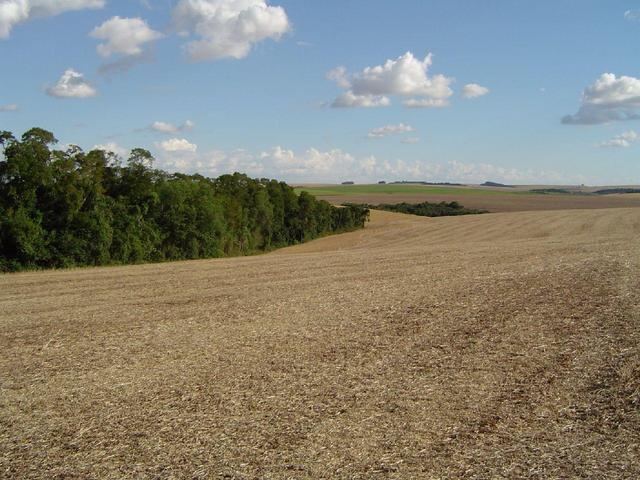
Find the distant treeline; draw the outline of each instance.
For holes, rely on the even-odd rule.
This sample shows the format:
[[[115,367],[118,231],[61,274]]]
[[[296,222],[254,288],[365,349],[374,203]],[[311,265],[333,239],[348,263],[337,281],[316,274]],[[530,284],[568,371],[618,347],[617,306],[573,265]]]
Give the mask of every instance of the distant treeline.
[[[95,265],[124,264],[251,254],[305,241],[327,234],[362,228],[370,215],[364,206],[335,207],[303,191],[299,196],[286,183],[265,179],[253,179],[238,173],[213,179],[197,175],[172,174],[152,168],[154,157],[145,149],[133,149],[125,164],[112,153],[96,150],[85,153],[76,145],[60,151],[51,148],[57,141],[52,133],[35,127],[27,132],[18,140],[10,132],[0,132],[0,144],[4,152],[0,157],[0,271]]]
[[[595,191],[594,193],[599,195],[616,194],[635,194],[640,193],[640,188],[610,188],[608,189],[604,189]]]
[[[434,203],[426,202],[415,204],[406,203],[373,205],[369,204],[344,204],[350,207],[356,206],[362,208],[388,211],[430,217],[453,216],[462,215],[487,213],[487,210],[482,210],[465,208],[454,200],[453,202],[446,202]]]
[[[529,192],[539,194],[585,194],[585,193],[577,191],[571,191],[566,189],[558,188],[540,188],[538,189],[533,189],[529,190]]]
[[[508,185],[496,182],[488,181],[485,182],[480,185],[483,186],[492,187],[513,188],[515,187],[512,185]]]
[[[528,192],[540,194],[559,194],[582,195],[598,195],[621,194],[635,194],[640,193],[640,188],[622,187],[620,188],[612,188],[597,190],[593,192],[586,192],[578,190],[570,190],[559,188],[552,188],[532,189]]]

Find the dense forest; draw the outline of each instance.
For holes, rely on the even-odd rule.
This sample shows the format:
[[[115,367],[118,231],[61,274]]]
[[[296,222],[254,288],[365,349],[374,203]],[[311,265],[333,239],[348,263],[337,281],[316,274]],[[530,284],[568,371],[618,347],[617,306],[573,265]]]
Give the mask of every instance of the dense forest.
[[[153,167],[153,156],[145,149],[133,149],[126,163],[112,153],[99,150],[85,152],[75,145],[59,151],[53,148],[57,141],[52,133],[35,127],[17,139],[9,132],[0,132],[0,267],[0,271],[79,266],[121,264],[244,255],[302,242],[327,234],[362,228],[370,215],[367,208],[355,206],[337,208],[303,191],[299,196],[285,183],[267,179],[252,179],[239,172],[213,179],[197,175],[171,174]]]
[[[485,210],[471,209],[464,207],[455,201],[450,202],[441,202],[437,203],[425,202],[414,204],[405,203],[372,205],[368,204],[345,204],[346,206],[359,208],[381,210],[429,217],[452,216],[487,213]]]

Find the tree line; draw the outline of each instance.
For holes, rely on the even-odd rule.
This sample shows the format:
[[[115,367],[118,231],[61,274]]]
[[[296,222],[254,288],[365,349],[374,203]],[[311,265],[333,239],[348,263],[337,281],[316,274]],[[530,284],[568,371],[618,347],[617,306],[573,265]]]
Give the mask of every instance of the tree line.
[[[286,183],[268,179],[252,179],[240,172],[211,179],[200,175],[171,174],[153,167],[154,158],[149,151],[138,148],[132,150],[126,162],[113,153],[101,150],[84,151],[75,145],[62,150],[53,148],[57,142],[52,132],[33,127],[18,139],[9,132],[0,132],[0,271],[123,264],[245,255],[307,241],[320,236],[362,228],[369,217],[369,209],[360,206],[336,207],[305,192],[298,194]]]
[[[467,208],[455,201],[451,202],[439,202],[437,203],[425,202],[414,204],[405,203],[372,205],[370,204],[344,204],[348,206],[369,209],[382,210],[400,213],[411,214],[419,216],[434,217],[463,215],[487,213],[486,210],[475,209]]]

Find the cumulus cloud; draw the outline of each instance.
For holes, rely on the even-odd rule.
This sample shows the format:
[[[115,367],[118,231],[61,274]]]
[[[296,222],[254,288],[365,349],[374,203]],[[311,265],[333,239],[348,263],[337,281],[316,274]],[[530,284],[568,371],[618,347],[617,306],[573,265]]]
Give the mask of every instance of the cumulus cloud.
[[[351,83],[348,76],[346,68],[343,66],[339,66],[327,72],[326,77],[328,80],[333,81],[341,88],[347,89],[351,87]]]
[[[428,177],[428,172],[432,166],[415,161],[409,162],[398,159],[391,161],[383,159],[379,159],[374,156],[370,156],[363,159],[359,162],[360,172],[355,174],[355,178],[361,178],[374,180],[378,178],[393,179],[400,179],[423,180]]]
[[[524,170],[493,165],[484,163],[474,164],[470,164],[453,161],[445,165],[445,170],[446,174],[443,178],[469,183],[477,183],[491,180],[500,182],[520,184],[535,183],[555,183],[568,180],[563,175],[554,171],[537,170],[531,169]]]
[[[339,67],[327,73],[327,78],[335,82],[341,88],[347,90],[333,102],[333,107],[385,106],[390,104],[389,96],[398,96],[404,98],[404,105],[414,107],[439,107],[448,105],[449,99],[453,94],[451,87],[453,79],[439,74],[430,76],[428,71],[432,64],[433,60],[432,54],[428,54],[423,60],[416,58],[410,51],[395,59],[389,59],[382,65],[367,67],[359,72],[349,75],[344,67]]]
[[[640,10],[626,10],[624,14],[625,19],[629,20],[630,21],[636,21],[640,20]]]
[[[84,79],[84,75],[70,68],[63,73],[63,74],[55,85],[46,89],[46,93],[51,96],[59,98],[85,98],[92,97],[97,95],[97,90]]]
[[[195,123],[190,120],[186,120],[182,125],[177,126],[170,123],[160,121],[156,121],[149,127],[154,131],[166,134],[175,134],[180,132],[184,132],[191,131],[195,127]]]
[[[587,87],[583,92],[580,107],[576,114],[563,117],[561,123],[582,125],[599,124],[640,118],[638,111],[640,107],[640,79],[628,76],[616,77],[616,74],[606,73],[600,76],[593,85]]]
[[[427,70],[432,64],[432,55],[428,54],[422,61],[415,58],[412,53],[408,52],[394,60],[389,60],[383,65],[365,68],[362,72],[355,74],[352,78],[351,83],[354,93],[359,94],[384,95],[423,96],[430,98],[448,98],[452,93],[449,87],[452,80],[441,75],[427,76]]]
[[[184,36],[194,35],[200,38],[186,43],[186,52],[190,59],[197,61],[230,58],[241,59],[248,55],[253,45],[267,39],[277,40],[291,28],[286,12],[282,7],[268,5],[265,0],[180,0],[173,10],[173,24],[175,29]]]
[[[105,59],[114,56],[119,57],[114,61],[103,64],[98,70],[101,75],[110,75],[125,72],[139,64],[153,62],[155,58],[152,52],[144,48],[148,44],[160,39],[165,35],[150,28],[145,20],[138,18],[123,18],[115,16],[100,25],[90,32],[91,37],[105,41],[97,46],[97,52]]]
[[[481,163],[465,163],[459,162],[435,163],[420,161],[407,161],[400,159],[383,159],[372,155],[359,158],[341,149],[322,150],[315,148],[297,151],[280,146],[276,146],[269,150],[256,154],[240,149],[229,151],[216,150],[203,153],[193,151],[161,152],[159,158],[161,166],[167,170],[188,173],[198,173],[209,176],[216,176],[237,171],[256,176],[263,176],[298,182],[338,182],[346,179],[361,182],[373,182],[384,180],[454,181],[466,183],[480,183],[488,179],[508,183],[549,183],[568,182],[576,179],[569,179],[556,172],[536,170],[522,170]]]
[[[88,9],[96,9],[104,7],[106,0],[2,0],[0,3],[0,38],[8,38],[14,26],[24,22],[33,18],[54,16],[69,11]]]
[[[104,144],[98,144],[93,146],[91,150],[102,150],[106,152],[110,152],[122,158],[127,157],[130,152],[129,150],[125,148],[114,142],[109,142]]]
[[[299,152],[278,146],[266,151],[256,154],[240,149],[229,151],[215,150],[203,153],[196,153],[194,149],[190,151],[166,149],[160,144],[155,145],[161,149],[160,162],[167,170],[194,173],[199,173],[210,176],[216,176],[237,171],[257,176],[267,175],[274,178],[292,179],[301,180],[308,179],[327,180],[336,179],[347,172],[359,169],[358,163],[353,156],[339,149],[324,151],[314,148]]]
[[[217,176],[226,173],[241,172],[251,175],[257,176],[262,175],[265,169],[263,162],[261,162],[258,156],[253,155],[242,149],[237,149],[228,152],[217,150],[210,151],[203,154],[197,154],[193,152],[171,153],[165,153],[160,160],[164,168],[170,171],[174,171],[192,173],[198,173],[210,176]]]
[[[354,158],[349,154],[339,149],[334,149],[329,151],[323,152],[314,148],[311,148],[300,154],[296,154],[293,150],[288,150],[278,146],[268,152],[264,152],[259,156],[262,161],[270,162],[280,171],[286,174],[303,175],[327,174],[333,171],[338,167],[344,168],[346,166],[354,163]]]
[[[632,144],[640,139],[640,136],[634,131],[627,131],[597,145],[600,147],[625,148],[629,148]]]
[[[161,33],[155,31],[149,27],[146,21],[140,18],[122,18],[118,16],[114,16],[97,27],[90,33],[91,37],[105,41],[97,46],[97,51],[102,57],[107,58],[117,54],[128,56],[140,55],[143,51],[144,44],[155,41],[163,37]]]
[[[391,103],[389,98],[385,96],[361,95],[356,95],[351,91],[345,92],[335,99],[331,106],[335,108],[353,108],[357,107],[368,108],[382,107],[390,105]]]
[[[18,110],[19,108],[17,104],[6,104],[4,105],[0,105],[0,112],[13,112]]]
[[[480,97],[488,94],[491,91],[487,88],[475,83],[471,83],[464,86],[462,92],[462,97],[469,99]]]
[[[420,142],[420,138],[416,137],[406,137],[401,140],[401,143],[406,144],[416,144]]]
[[[414,131],[413,127],[404,123],[400,123],[396,125],[388,125],[372,129],[367,136],[370,138],[382,138],[391,135],[396,134],[400,134]]]
[[[165,152],[188,152],[195,153],[197,149],[197,145],[191,143],[187,140],[183,138],[172,138],[155,144]]]

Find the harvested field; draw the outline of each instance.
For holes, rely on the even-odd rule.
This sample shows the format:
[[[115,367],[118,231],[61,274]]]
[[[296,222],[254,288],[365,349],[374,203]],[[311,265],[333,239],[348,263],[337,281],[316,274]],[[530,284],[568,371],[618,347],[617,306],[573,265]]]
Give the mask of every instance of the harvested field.
[[[640,194],[583,195],[569,194],[536,194],[527,192],[531,188],[546,188],[542,186],[521,186],[513,188],[458,187],[440,186],[402,185],[357,185],[355,186],[311,186],[303,188],[319,198],[334,204],[340,204],[345,202],[373,204],[396,203],[447,202],[456,201],[470,209],[483,209],[492,212],[505,212],[549,210],[617,208],[640,207]],[[602,187],[593,187],[588,190],[596,190]]]
[[[322,239],[262,256],[139,266],[0,275],[0,478],[350,478],[640,478],[640,209],[629,208],[492,214],[434,219],[375,211],[366,230]]]

